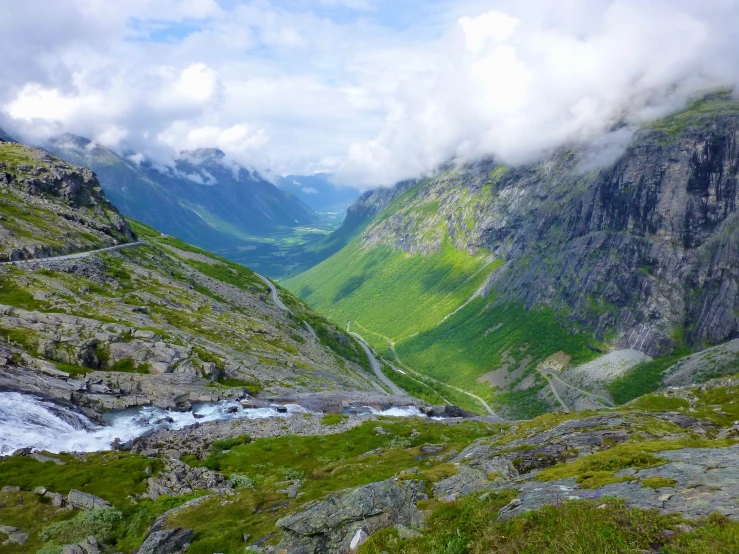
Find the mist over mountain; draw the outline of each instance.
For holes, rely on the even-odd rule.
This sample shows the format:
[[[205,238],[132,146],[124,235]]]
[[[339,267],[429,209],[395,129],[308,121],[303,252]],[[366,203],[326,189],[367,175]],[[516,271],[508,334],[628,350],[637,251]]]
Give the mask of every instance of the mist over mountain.
[[[227,159],[224,153],[217,149],[200,149],[182,152],[172,166],[162,166],[138,155],[122,156],[88,139],[72,135],[63,135],[46,142],[46,148],[63,159],[89,167],[95,171],[109,197],[127,215],[154,226],[162,231],[201,246],[217,250],[234,249],[248,241],[270,236],[285,229],[317,223],[318,219],[314,212],[294,195],[280,190],[257,173]]]
[[[345,213],[348,207],[352,205],[360,195],[360,191],[354,187],[336,185],[332,180],[332,174],[321,173],[310,175],[290,175],[280,178],[276,183],[279,188],[295,195],[315,211]]]

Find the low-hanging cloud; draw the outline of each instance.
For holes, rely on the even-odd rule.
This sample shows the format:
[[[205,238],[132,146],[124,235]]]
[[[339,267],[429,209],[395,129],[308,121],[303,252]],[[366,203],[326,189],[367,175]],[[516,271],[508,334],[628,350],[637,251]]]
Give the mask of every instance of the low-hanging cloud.
[[[592,144],[583,168],[609,163],[619,155],[634,128],[683,105],[688,98],[706,89],[735,85],[739,79],[738,41],[739,0],[515,0],[435,0],[395,3],[384,0],[323,0],[307,4],[277,0],[137,0],[101,3],[96,0],[0,0],[8,34],[0,45],[0,128],[34,143],[67,132],[83,135],[135,158],[167,166],[181,150],[220,147],[232,161],[286,175],[330,171],[342,183],[368,189],[424,174],[451,160],[462,162],[489,155],[511,164],[532,162],[563,143],[584,141]]]
[[[388,184],[430,171],[449,160],[466,161],[491,154],[506,163],[516,164],[534,161],[563,143],[599,141],[588,161],[589,167],[612,162],[629,142],[626,138],[635,126],[680,107],[694,94],[721,86],[734,86],[739,80],[739,59],[735,54],[739,41],[735,31],[739,18],[737,2],[730,0],[698,2],[691,0],[617,0],[613,1],[571,0],[556,3],[556,10],[546,10],[546,2],[521,2],[504,6],[505,11],[488,11],[474,17],[463,17],[436,50],[433,66],[400,83],[381,132],[371,139],[354,144],[338,174],[341,181]],[[616,124],[632,126],[604,137]]]

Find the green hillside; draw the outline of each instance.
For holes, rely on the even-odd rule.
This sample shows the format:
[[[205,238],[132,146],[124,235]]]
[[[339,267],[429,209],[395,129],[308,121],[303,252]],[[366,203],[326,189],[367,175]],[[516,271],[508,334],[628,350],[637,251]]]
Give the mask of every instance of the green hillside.
[[[475,394],[516,416],[525,416],[545,412],[548,408],[536,395],[546,382],[536,374],[536,365],[549,356],[561,351],[575,362],[587,361],[595,354],[586,346],[586,335],[572,335],[561,327],[549,311],[530,312],[515,304],[496,305],[494,297],[470,299],[489,275],[502,265],[502,260],[494,260],[486,253],[470,256],[445,242],[439,252],[427,256],[413,255],[382,245],[365,248],[356,240],[340,252],[309,271],[287,281],[286,286],[339,325],[358,333],[387,359],[439,381]],[[444,396],[451,395],[457,403],[476,411],[482,410],[480,403],[438,383],[435,388]],[[498,368],[507,368],[509,376],[505,387],[477,380]],[[396,374],[396,382],[406,378]],[[520,390],[504,391],[518,386]]]
[[[342,325],[352,322],[389,337],[396,342],[432,328],[464,303],[479,287],[490,272],[500,265],[500,261],[492,261],[487,253],[472,257],[446,244],[438,253],[428,256],[412,255],[384,246],[363,249],[357,240],[330,259],[298,277],[286,281],[286,285],[310,304]]]
[[[571,357],[571,364],[578,364],[593,358],[596,354],[587,348],[587,335],[567,333],[557,322],[552,313],[543,310],[530,312],[515,304],[496,304],[494,298],[478,298],[438,326],[399,342],[395,346],[399,358],[410,367],[421,370],[442,382],[451,384],[476,394],[515,417],[527,417],[540,414],[550,409],[536,396],[546,381],[535,372],[538,363],[559,351]],[[489,382],[477,380],[496,369],[507,378],[506,388],[494,389]]]

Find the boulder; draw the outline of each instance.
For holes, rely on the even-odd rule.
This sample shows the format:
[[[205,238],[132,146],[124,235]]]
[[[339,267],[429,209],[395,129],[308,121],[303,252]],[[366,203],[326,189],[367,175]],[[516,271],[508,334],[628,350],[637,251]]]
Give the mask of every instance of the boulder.
[[[153,532],[148,535],[144,543],[137,552],[137,554],[174,554],[186,551],[193,539],[194,533],[192,529],[185,529],[177,527],[175,528],[162,530]]]
[[[353,552],[375,531],[396,525],[417,526],[421,523],[421,514],[415,503],[426,498],[423,481],[391,479],[374,483],[329,496],[326,500],[309,504],[304,511],[280,519],[276,525],[285,531],[277,551],[298,552],[309,554],[335,554]]]
[[[110,503],[94,495],[76,490],[72,489],[67,498],[67,502],[71,507],[80,509],[89,510],[105,508],[111,506]]]
[[[8,537],[7,542],[22,545],[28,540],[29,534],[24,532],[16,527],[8,526],[0,526],[0,533],[5,533]]]
[[[67,545],[63,547],[62,554],[101,554],[101,545],[94,536],[91,536],[79,543],[74,545]]]

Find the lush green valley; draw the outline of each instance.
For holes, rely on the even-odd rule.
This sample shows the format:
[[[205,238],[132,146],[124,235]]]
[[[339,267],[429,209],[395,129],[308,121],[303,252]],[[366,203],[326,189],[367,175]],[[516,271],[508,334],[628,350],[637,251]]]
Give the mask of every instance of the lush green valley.
[[[286,281],[285,285],[295,291],[310,304],[343,325],[354,321],[366,328],[385,335],[397,342],[436,326],[472,296],[490,272],[501,265],[501,261],[494,261],[484,252],[473,258],[447,245],[437,253],[426,257],[409,254],[383,246],[363,248],[357,240],[329,260],[300,276]]]

